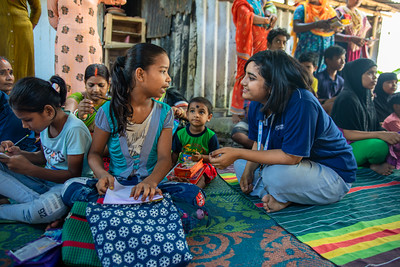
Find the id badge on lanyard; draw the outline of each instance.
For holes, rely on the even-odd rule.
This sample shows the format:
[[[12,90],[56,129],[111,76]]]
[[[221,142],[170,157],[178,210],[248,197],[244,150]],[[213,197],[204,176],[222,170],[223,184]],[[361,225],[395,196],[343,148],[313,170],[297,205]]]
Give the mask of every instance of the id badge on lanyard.
[[[270,117],[272,117],[271,118],[267,135],[264,147],[263,149],[266,150],[268,149],[270,137],[271,130],[273,126],[274,118],[274,114],[270,115],[265,121],[267,123]],[[259,120],[258,127],[257,146],[257,150],[260,151],[261,149],[262,138],[263,126],[264,122],[261,120]],[[259,176],[255,184],[254,183],[254,188],[256,188],[260,182],[262,177],[261,178],[261,173],[263,169],[266,165],[262,163],[259,169]]]
[[[261,120],[259,120],[258,127],[257,147],[258,152],[260,150],[261,150],[262,137],[263,127],[264,122]],[[274,119],[274,114],[272,114],[265,120],[267,124],[269,117],[271,117],[271,118],[267,135],[264,147],[264,150],[267,150],[268,148],[270,137],[270,135]]]

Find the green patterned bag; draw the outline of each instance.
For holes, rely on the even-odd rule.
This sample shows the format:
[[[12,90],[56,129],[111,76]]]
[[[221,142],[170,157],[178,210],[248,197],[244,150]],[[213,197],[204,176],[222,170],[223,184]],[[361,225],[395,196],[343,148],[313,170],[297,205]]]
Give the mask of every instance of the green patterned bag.
[[[62,260],[66,265],[75,266],[95,266],[101,267],[101,263],[95,250],[95,246],[90,227],[86,219],[86,208],[88,203],[84,202],[75,202],[69,215],[63,227],[62,239],[63,243],[62,248]]]

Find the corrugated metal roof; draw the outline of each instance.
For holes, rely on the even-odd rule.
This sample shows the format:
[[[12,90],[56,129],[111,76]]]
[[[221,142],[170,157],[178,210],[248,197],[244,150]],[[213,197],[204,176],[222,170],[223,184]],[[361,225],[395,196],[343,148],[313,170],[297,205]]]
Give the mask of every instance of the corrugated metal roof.
[[[175,1],[167,0],[160,0],[160,5],[163,10],[164,8],[165,13],[170,15],[174,15],[177,13],[187,14],[192,12],[192,0],[173,0]]]
[[[170,34],[171,24],[171,15],[165,12],[166,11],[162,8],[159,0],[146,0],[142,5],[142,13],[141,15],[144,19],[145,17],[147,29],[146,38],[157,38],[166,36]]]
[[[185,14],[190,14],[192,11],[193,0],[173,0],[175,1],[167,0],[147,0],[143,1],[142,8],[142,17],[146,19],[147,25],[147,38],[160,38],[169,35],[171,30],[171,18],[178,13]]]

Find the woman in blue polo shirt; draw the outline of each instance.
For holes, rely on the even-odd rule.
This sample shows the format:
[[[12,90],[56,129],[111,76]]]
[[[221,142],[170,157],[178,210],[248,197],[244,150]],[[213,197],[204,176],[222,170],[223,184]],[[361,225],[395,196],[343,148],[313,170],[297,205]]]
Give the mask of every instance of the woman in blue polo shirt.
[[[211,163],[218,168],[224,168],[234,162],[235,170],[243,192],[258,196],[262,199],[266,212],[272,212],[280,210],[288,206],[292,202],[300,204],[321,205],[337,202],[350,190],[351,183],[355,181],[357,166],[350,147],[337,127],[321,106],[311,91],[310,86],[312,82],[305,70],[298,61],[281,51],[262,51],[252,56],[245,65],[245,76],[242,82],[244,87],[243,98],[253,101],[249,109],[249,138],[254,141],[252,150],[224,147],[212,153]]]

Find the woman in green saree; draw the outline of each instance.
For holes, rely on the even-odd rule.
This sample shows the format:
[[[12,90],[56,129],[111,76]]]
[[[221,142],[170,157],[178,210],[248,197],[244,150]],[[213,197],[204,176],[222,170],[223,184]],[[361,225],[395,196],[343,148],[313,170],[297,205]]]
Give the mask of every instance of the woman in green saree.
[[[97,111],[105,102],[109,100],[106,95],[108,91],[110,84],[109,79],[110,77],[109,72],[106,66],[101,64],[91,64],[86,68],[84,77],[85,83],[85,91],[71,94],[66,101],[65,109],[73,113],[74,114],[85,123],[91,133],[94,131],[94,125],[95,118]]]

